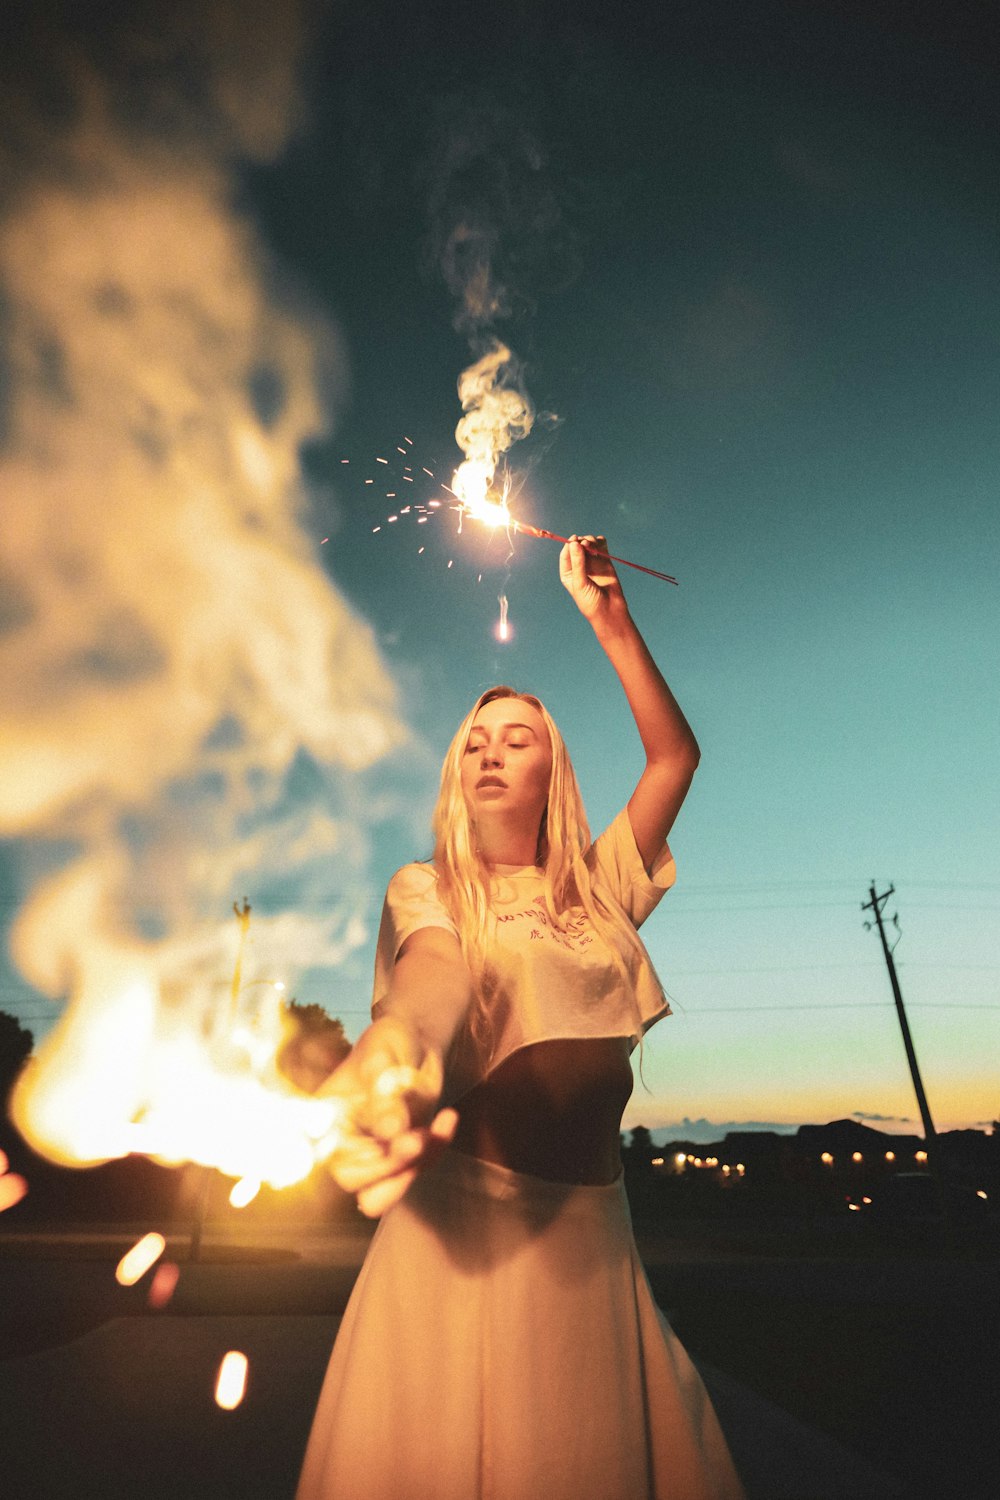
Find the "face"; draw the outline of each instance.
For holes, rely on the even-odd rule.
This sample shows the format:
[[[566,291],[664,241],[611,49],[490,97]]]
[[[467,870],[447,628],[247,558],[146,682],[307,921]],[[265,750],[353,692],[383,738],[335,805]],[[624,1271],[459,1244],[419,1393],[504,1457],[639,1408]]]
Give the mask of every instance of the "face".
[[[541,715],[532,704],[517,698],[492,699],[479,710],[469,734],[461,769],[462,789],[473,821],[485,817],[506,818],[537,833],[547,801],[552,761],[548,731]]]

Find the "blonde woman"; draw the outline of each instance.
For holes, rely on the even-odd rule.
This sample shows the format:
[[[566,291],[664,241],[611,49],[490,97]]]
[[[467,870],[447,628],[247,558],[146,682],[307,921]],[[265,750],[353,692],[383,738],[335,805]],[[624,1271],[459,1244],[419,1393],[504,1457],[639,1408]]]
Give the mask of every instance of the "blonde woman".
[[[377,950],[372,1022],[328,1087],[364,1104],[334,1168],[337,1178],[380,1223],[342,1323],[317,1409],[299,1487],[299,1500],[735,1500],[743,1494],[712,1407],[689,1359],[656,1308],[635,1248],[621,1178],[618,1126],[633,1084],[629,1056],[643,1032],[670,1009],[636,930],[675,879],[667,837],[700,759],[694,736],[633,622],[603,538],[573,537],[561,553],[560,576],[619,675],[645,751],[646,765],[626,807],[593,844],[565,745],[539,700],[500,687],[482,696],[460,727],[442,766],[433,862],[404,866],[390,881]]]

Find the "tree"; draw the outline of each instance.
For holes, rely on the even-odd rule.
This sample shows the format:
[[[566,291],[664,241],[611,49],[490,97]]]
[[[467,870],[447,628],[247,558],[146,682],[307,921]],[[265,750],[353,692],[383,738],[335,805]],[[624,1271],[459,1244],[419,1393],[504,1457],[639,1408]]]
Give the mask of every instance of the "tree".
[[[314,1093],[351,1051],[342,1022],[332,1017],[318,1004],[301,1004],[293,999],[282,1006],[290,1030],[278,1051],[276,1065],[280,1073],[304,1092]]]
[[[11,1014],[0,1010],[0,1111],[4,1105],[14,1081],[33,1049],[33,1035]]]

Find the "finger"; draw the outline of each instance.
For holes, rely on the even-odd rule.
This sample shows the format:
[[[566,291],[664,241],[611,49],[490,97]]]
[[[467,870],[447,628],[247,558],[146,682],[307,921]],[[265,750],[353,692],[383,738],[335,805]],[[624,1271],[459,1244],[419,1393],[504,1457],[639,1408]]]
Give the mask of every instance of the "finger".
[[[348,1192],[354,1192],[385,1175],[390,1169],[386,1164],[386,1150],[382,1144],[368,1139],[354,1143],[351,1147],[341,1146],[332,1154],[327,1163],[328,1169],[339,1186]]]
[[[429,1128],[429,1133],[444,1143],[450,1142],[453,1137],[459,1121],[458,1111],[451,1107],[447,1107],[438,1113]]]
[[[362,1213],[371,1218],[377,1218],[393,1206],[402,1198],[417,1176],[417,1168],[412,1169],[385,1180],[358,1194],[358,1205]]]

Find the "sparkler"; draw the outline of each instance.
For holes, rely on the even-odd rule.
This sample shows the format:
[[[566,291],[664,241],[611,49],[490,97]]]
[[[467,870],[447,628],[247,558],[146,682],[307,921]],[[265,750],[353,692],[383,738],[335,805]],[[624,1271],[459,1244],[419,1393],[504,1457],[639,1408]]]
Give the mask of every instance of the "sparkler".
[[[570,538],[519,520],[509,509],[508,499],[510,486],[509,476],[505,475],[502,487],[498,492],[493,482],[494,471],[489,462],[470,459],[462,463],[456,471],[451,488],[461,514],[467,514],[493,528],[502,527],[509,533],[519,533],[538,539],[548,539],[566,544]],[[608,556],[610,560],[675,585],[679,582],[674,576],[640,563],[601,551],[584,543],[587,550],[594,556]]]

